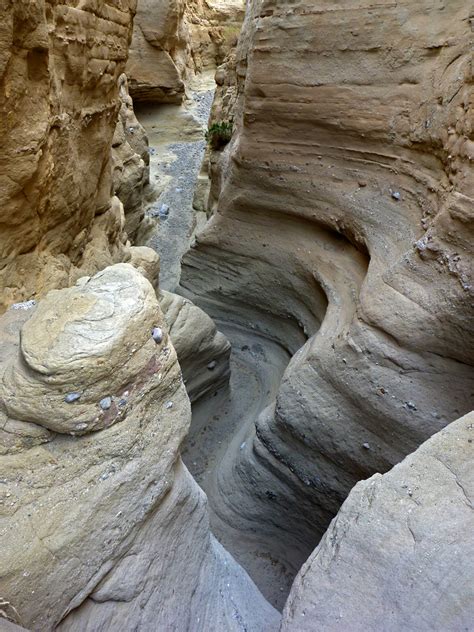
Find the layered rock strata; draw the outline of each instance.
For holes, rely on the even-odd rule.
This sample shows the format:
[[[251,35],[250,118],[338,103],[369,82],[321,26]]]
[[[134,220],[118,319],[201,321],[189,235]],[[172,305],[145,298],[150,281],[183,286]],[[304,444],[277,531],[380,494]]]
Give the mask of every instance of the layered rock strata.
[[[244,2],[240,0],[229,0],[221,2],[209,2],[205,0],[139,0],[127,72],[130,79],[130,87],[133,98],[138,101],[151,101],[169,103],[181,103],[185,96],[186,86],[195,73],[213,69],[223,61],[230,48],[236,45],[237,38],[244,15]]]
[[[229,319],[281,341],[295,355],[285,373],[276,402],[252,423],[244,449],[228,454],[217,473],[211,498],[219,534],[223,538],[229,525],[246,538],[259,540],[263,557],[279,560],[294,573],[310,552],[356,481],[387,470],[450,422],[473,408],[472,331],[472,243],[473,175],[471,31],[468,6],[461,0],[434,5],[429,1],[359,5],[350,1],[336,7],[327,2],[258,0],[250,5],[236,61],[238,92],[234,138],[220,156],[214,175],[216,212],[183,263],[182,291],[212,315]]]
[[[145,130],[136,117],[134,112],[133,103],[128,90],[128,83],[125,73],[119,79],[120,112],[112,143],[112,161],[114,193],[123,204],[125,217],[125,230],[130,240],[134,241],[139,230],[146,231],[145,205],[150,173],[149,165],[150,159],[148,141]]]
[[[298,575],[285,608],[282,632],[304,632],[319,629],[342,632],[349,629],[355,632],[384,630],[391,632],[402,630],[469,630],[474,617],[474,472],[472,466],[474,455],[474,414],[472,413],[448,426],[385,475],[378,474],[356,485],[331,524],[322,541]]]
[[[247,575],[210,535],[205,498],[180,461],[179,448],[190,423],[190,407],[177,360],[152,285],[130,264],[117,264],[67,289],[52,291],[38,305],[19,304],[0,319],[2,340],[0,370],[1,461],[0,564],[0,595],[17,612],[17,622],[32,630],[86,630],[139,629],[272,630],[278,626],[278,615],[265,601]]]
[[[39,296],[49,289],[68,285],[84,274],[92,274],[106,266],[124,260],[126,253],[126,235],[123,230],[123,210],[118,198],[112,196],[111,146],[119,109],[118,80],[125,67],[136,0],[94,2],[90,0],[61,3],[44,0],[35,3],[9,0],[0,9],[2,32],[0,47],[0,98],[2,146],[0,161],[2,201],[0,240],[0,311],[13,302]]]

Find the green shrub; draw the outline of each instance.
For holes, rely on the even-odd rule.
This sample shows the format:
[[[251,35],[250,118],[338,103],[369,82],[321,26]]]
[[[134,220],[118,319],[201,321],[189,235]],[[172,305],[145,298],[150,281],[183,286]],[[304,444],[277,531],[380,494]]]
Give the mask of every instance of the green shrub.
[[[233,131],[233,120],[229,121],[225,121],[214,123],[210,126],[205,136],[207,142],[213,150],[221,150],[231,139]]]

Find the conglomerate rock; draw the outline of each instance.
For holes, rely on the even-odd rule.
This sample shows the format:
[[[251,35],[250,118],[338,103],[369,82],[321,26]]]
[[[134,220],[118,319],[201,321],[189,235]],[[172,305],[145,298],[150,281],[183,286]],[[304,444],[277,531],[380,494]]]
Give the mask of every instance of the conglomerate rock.
[[[474,617],[474,440],[474,413],[470,413],[441,431],[384,476],[378,474],[356,485],[334,519],[320,544],[298,575],[286,605],[281,632],[311,632],[315,630],[366,632],[398,632],[402,630],[470,630]]]
[[[126,235],[123,230],[123,210],[118,199],[112,196],[111,146],[119,109],[118,80],[125,67],[136,0],[106,1],[85,0],[51,1],[6,0],[0,7],[0,111],[2,146],[0,153],[1,214],[0,219],[0,312],[13,302],[39,296],[51,288],[68,286],[78,278],[126,258]]]
[[[472,67],[470,9],[463,0],[435,4],[429,0],[367,3],[302,0],[258,0],[250,3],[236,60],[237,99],[233,139],[221,154],[213,174],[215,213],[183,262],[182,291],[213,317],[228,318],[280,341],[294,355],[282,381],[276,402],[257,419],[243,449],[227,454],[215,478],[213,509],[223,525],[260,539],[262,553],[296,571],[310,553],[356,481],[386,471],[444,426],[473,408],[472,225],[473,204]]]
[[[1,496],[0,513],[0,594],[17,615],[17,622],[31,630],[142,630],[272,630],[278,626],[278,615],[263,598],[247,575],[210,535],[205,497],[181,463],[178,450],[190,424],[190,406],[175,353],[170,341],[153,286],[132,265],[119,264],[78,282],[75,287],[50,292],[39,304],[17,304],[0,319],[1,352],[0,359]]]

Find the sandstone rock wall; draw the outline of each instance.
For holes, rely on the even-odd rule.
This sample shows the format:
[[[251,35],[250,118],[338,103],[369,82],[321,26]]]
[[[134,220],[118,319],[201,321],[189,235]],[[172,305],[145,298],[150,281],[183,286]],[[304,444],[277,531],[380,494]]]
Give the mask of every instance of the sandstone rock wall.
[[[118,80],[125,67],[136,0],[107,1],[79,0],[30,2],[7,0],[0,9],[1,36],[0,41],[0,100],[2,148],[0,155],[1,216],[0,221],[0,311],[13,302],[39,295],[50,288],[69,285],[82,274],[93,273],[111,263],[123,260],[126,254],[123,211],[119,200],[113,196],[110,151],[119,109]]]
[[[302,632],[315,630],[364,632],[411,630],[455,630],[470,629],[474,615],[474,559],[474,472],[472,466],[474,455],[474,412],[441,431],[383,477],[378,474],[356,485],[331,524],[319,546],[301,570],[295,582],[285,609],[282,632]]]
[[[244,15],[244,2],[240,0],[229,0],[221,2],[209,2],[205,0],[139,0],[127,72],[130,79],[131,94],[136,101],[149,101],[179,103],[183,100],[187,83],[195,73],[214,68],[223,61],[230,48],[236,45],[237,38]]]
[[[308,339],[287,368],[276,403],[256,420],[243,450],[228,455],[216,477],[214,507],[222,523],[253,532],[269,556],[296,570],[316,543],[354,484],[376,472],[385,472],[446,425],[473,408],[472,266],[473,152],[472,119],[472,33],[468,7],[463,0],[441,3],[413,1],[368,3],[258,0],[250,5],[236,60],[237,94],[234,138],[218,159],[213,172],[215,214],[183,264],[182,290],[213,316],[227,317],[279,339],[293,354],[297,350],[282,322],[294,322]]]
[[[124,629],[157,630],[275,630],[279,615],[267,604],[247,575],[210,535],[205,497],[181,463],[178,450],[190,424],[190,406],[176,357],[152,285],[130,264],[117,264],[67,289],[51,291],[38,305],[25,304],[8,310],[0,320],[0,441],[2,457],[0,461],[1,496],[0,501],[0,596],[13,607],[17,622],[31,630],[107,630]]]

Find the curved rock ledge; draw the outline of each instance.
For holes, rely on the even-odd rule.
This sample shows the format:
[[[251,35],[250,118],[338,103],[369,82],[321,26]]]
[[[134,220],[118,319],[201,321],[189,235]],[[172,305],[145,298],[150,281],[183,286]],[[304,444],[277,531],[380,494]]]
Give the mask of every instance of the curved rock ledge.
[[[259,0],[249,8],[236,63],[237,96],[233,140],[212,162],[214,215],[183,263],[182,292],[212,316],[223,317],[286,342],[294,356],[283,378],[276,402],[251,423],[245,449],[229,453],[216,474],[211,504],[222,523],[261,540],[263,553],[296,571],[318,541],[354,484],[376,472],[385,472],[446,425],[473,408],[471,247],[468,238],[472,216],[471,61],[468,9],[462,0],[434,7],[430,1],[331,8],[324,2]],[[281,325],[283,318],[300,325],[310,339],[297,353],[296,337]]]

